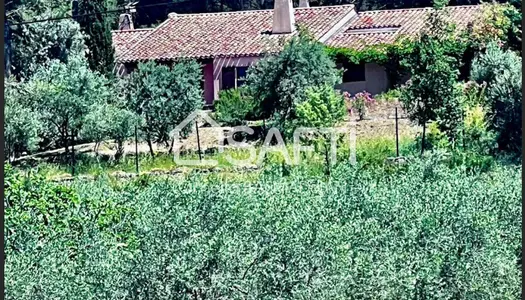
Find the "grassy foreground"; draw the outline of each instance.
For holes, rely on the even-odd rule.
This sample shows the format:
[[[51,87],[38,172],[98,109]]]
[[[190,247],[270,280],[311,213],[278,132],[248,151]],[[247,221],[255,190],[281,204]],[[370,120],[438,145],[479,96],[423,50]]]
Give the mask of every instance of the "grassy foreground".
[[[135,173],[135,159],[134,155],[129,155],[123,158],[119,161],[102,161],[92,156],[78,155],[76,159],[75,174],[82,175],[102,176],[109,173],[118,172]],[[356,160],[365,164],[370,165],[382,165],[386,158],[396,156],[396,146],[394,138],[384,138],[362,138],[357,140],[356,147]],[[173,154],[159,153],[156,157],[152,158],[149,154],[139,156],[139,166],[140,172],[147,172],[155,170],[167,171],[180,167],[174,161]],[[42,162],[35,166],[29,165],[21,165],[17,167],[18,170],[35,172],[50,179],[66,175],[71,173],[71,167],[69,162],[60,162],[48,163]],[[215,151],[203,154],[203,159],[210,160],[217,160],[220,168],[230,169],[232,165],[226,158],[227,155],[237,159],[247,159],[251,156],[247,150],[232,149],[228,149],[221,153]],[[419,153],[417,147],[412,138],[402,137],[400,140],[400,155],[409,155]],[[324,156],[316,153],[304,159],[311,166],[322,169],[325,164]],[[348,160],[349,152],[347,143],[338,147],[338,161]],[[285,161],[280,154],[268,153],[266,161],[279,164]],[[182,154],[182,159],[190,159],[197,160],[200,158],[196,152]],[[289,145],[288,150],[291,159],[293,159],[293,149]],[[251,164],[257,164],[257,159],[254,159]],[[257,149],[258,156],[260,153],[260,145]]]
[[[128,182],[116,182],[104,177],[91,182],[74,182],[71,187],[56,186],[42,179],[26,177],[9,171],[6,196],[6,252],[5,269],[6,297],[13,299],[354,299],[515,299],[520,295],[521,269],[521,167],[496,165],[490,172],[473,175],[459,168],[449,168],[430,157],[387,172],[380,168],[340,165],[327,177],[298,168],[286,169],[271,167],[264,170],[256,181],[228,182],[213,176],[191,175],[185,180],[142,177]]]

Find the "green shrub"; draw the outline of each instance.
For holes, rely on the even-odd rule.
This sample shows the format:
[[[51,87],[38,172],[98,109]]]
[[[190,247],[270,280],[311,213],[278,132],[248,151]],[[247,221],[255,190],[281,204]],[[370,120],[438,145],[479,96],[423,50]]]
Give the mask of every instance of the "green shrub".
[[[26,176],[16,172],[8,164],[5,168],[5,196],[4,201],[5,227],[4,234],[5,276],[10,279],[5,294],[6,299],[34,299],[35,297],[69,299],[105,298],[111,292],[101,287],[109,289],[112,283],[117,281],[110,277],[118,267],[120,262],[124,262],[123,257],[111,263],[105,259],[107,254],[119,247],[133,249],[137,247],[131,221],[135,218],[135,212],[124,197],[118,199],[114,198],[107,182],[100,180],[96,186],[74,187],[56,184],[45,181],[42,177],[33,175]],[[89,278],[90,282],[84,282],[82,278]],[[115,256],[125,255],[120,252]]]
[[[144,63],[139,63],[136,70],[127,77],[123,85],[127,103],[127,108],[143,118],[145,122],[141,129],[145,133],[152,157],[153,153],[152,142],[163,143],[168,146],[171,139],[172,130],[192,113],[197,110],[202,109],[204,103],[203,98],[203,92],[201,87],[202,75],[201,66],[195,61],[189,60],[187,61],[179,61],[171,65],[164,65],[151,61]],[[189,127],[185,127],[182,132],[186,134]]]
[[[25,239],[26,251],[9,252],[5,261],[6,277],[6,298],[11,299],[57,298],[64,299],[305,299],[402,299],[415,297],[430,299],[515,299],[520,295],[521,271],[517,260],[521,254],[521,167],[497,166],[487,173],[471,175],[460,168],[451,169],[437,156],[411,162],[403,171],[384,174],[383,170],[358,168],[344,164],[335,167],[327,181],[294,168],[270,173],[253,182],[226,184],[219,180],[208,181],[203,175],[194,174],[186,180],[153,178],[148,185],[124,184],[121,191],[113,191],[106,181],[76,182],[72,186],[81,202],[87,199],[109,199],[132,206],[139,215],[122,215],[110,232],[119,232],[130,218],[136,243],[115,241],[110,237],[102,238],[90,219],[82,219],[83,230],[78,241],[77,256],[86,261],[68,259],[67,237],[57,234],[55,239],[38,244],[38,240]],[[9,222],[5,233],[17,225]],[[9,246],[13,236],[5,236]]]
[[[439,128],[439,126],[437,122],[431,122],[428,126],[427,142],[430,149],[445,149],[450,148],[451,144],[448,138]]]
[[[335,91],[332,86],[324,85],[325,86],[307,88],[305,92],[306,100],[296,106],[298,121],[299,126],[318,128],[332,127],[344,119],[347,114],[345,103],[342,95]]]
[[[4,79],[5,89],[5,99],[4,114],[5,118],[4,127],[4,151],[5,157],[9,159],[20,156],[24,152],[37,150],[41,137],[40,135],[43,131],[43,123],[38,113],[28,107],[27,98],[23,96],[25,87],[23,83],[18,83],[11,79]]]
[[[301,29],[300,34],[288,41],[281,52],[276,55],[270,55],[259,61],[249,69],[246,80],[246,86],[257,102],[261,113],[261,117],[274,119],[279,126],[283,127],[287,121],[295,119],[295,106],[305,100],[305,91],[308,87],[326,85],[335,86],[340,80],[340,75],[335,65],[326,52],[323,44]]]
[[[390,102],[399,100],[399,99],[401,95],[401,90],[398,88],[392,88],[394,89],[389,89],[389,90],[383,93],[376,95],[375,98],[377,101],[381,101]]]
[[[347,115],[347,111],[344,98],[339,92],[334,91],[333,87],[329,85],[325,85],[320,87],[307,88],[305,94],[307,99],[296,106],[297,120],[297,125],[302,127],[311,128],[315,128],[321,130],[328,128],[333,129],[335,125],[343,120]],[[326,168],[326,172],[329,172],[331,163],[330,158],[330,142],[331,134],[319,131],[313,134],[313,141],[316,151],[324,156]]]
[[[486,83],[479,84],[473,81],[470,81],[466,83],[459,83],[463,88],[461,99],[460,101],[462,105],[464,110],[469,107],[480,106],[487,106],[486,91]]]
[[[253,118],[255,114],[256,105],[252,97],[248,96],[246,91],[241,88],[237,89],[232,89],[220,91],[219,96],[219,100],[215,101],[214,103],[217,120],[226,125],[231,126],[236,126],[245,124],[246,120],[254,119]]]
[[[487,47],[486,52],[476,57],[473,62],[471,74],[472,79],[479,83],[487,83],[486,93],[489,123],[489,128],[495,131],[498,144],[501,150],[507,150],[516,153],[521,153],[522,133],[522,73],[521,68],[522,60],[520,56],[510,51],[504,51],[494,43],[490,43]]]
[[[489,124],[486,117],[486,113],[482,106],[478,105],[473,107],[467,107],[465,113],[463,124],[463,148],[476,152],[480,154],[491,155],[497,146],[495,135],[489,128]]]

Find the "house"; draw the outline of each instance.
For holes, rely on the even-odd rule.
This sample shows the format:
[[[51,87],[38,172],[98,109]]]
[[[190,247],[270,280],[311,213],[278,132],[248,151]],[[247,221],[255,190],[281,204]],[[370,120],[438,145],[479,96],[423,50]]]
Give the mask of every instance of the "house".
[[[432,8],[403,9],[356,12],[354,5],[348,5],[309,7],[308,1],[301,0],[299,7],[294,8],[291,0],[275,0],[274,10],[264,10],[194,14],[182,14],[170,13],[167,20],[154,28],[142,29],[134,29],[130,14],[123,14],[120,19],[120,29],[112,32],[119,74],[123,75],[132,71],[139,62],[150,60],[161,62],[168,62],[184,58],[197,59],[203,66],[204,88],[204,97],[207,104],[212,104],[220,90],[242,86],[248,67],[268,53],[277,53],[283,46],[283,41],[297,33],[296,26],[303,25],[321,42],[330,46],[361,49],[371,45],[394,42],[400,36],[415,36],[425,25],[426,16]],[[353,93],[365,90],[375,94],[385,91],[389,88],[388,76],[383,66],[371,63],[348,67],[344,74],[343,83],[337,88]],[[446,8],[452,21],[459,26],[466,26],[474,21],[481,6],[457,6]]]

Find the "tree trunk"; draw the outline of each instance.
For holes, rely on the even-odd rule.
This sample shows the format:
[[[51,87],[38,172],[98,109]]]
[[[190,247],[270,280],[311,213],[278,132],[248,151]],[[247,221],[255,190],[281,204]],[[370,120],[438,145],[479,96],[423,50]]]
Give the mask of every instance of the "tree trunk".
[[[328,146],[326,142],[325,143],[324,147],[326,167],[325,173],[326,175],[330,175],[331,168],[330,163],[329,151],[330,151]]]
[[[72,130],[71,139],[71,168],[72,176],[75,176],[75,161],[74,144],[74,138],[75,136]]]
[[[62,126],[63,130],[61,130],[61,142],[63,143],[65,151],[66,157],[68,156],[69,152],[69,138],[68,133],[67,126]],[[60,132],[60,129],[59,130]]]
[[[67,136],[67,133],[64,138],[64,136],[62,137],[62,141],[64,145],[64,148],[66,156],[69,154],[69,140]]]
[[[123,155],[124,151],[124,147],[123,140],[119,140],[121,139],[117,140],[117,149],[115,155],[115,161],[118,162]]]
[[[173,149],[175,140],[175,137],[173,137],[171,141],[171,142],[168,153],[171,154],[173,153]]]
[[[149,147],[150,153],[153,159],[154,155],[154,154],[151,138],[149,131],[147,134],[147,142]]]

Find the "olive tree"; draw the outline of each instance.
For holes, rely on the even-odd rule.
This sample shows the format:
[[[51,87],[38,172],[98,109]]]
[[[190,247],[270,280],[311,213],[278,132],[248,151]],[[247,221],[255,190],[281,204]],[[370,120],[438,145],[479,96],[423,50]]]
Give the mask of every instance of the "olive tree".
[[[56,139],[58,146],[64,147],[67,154],[69,148],[70,140],[78,136],[84,122],[84,118],[96,105],[108,102],[112,95],[111,83],[103,76],[90,70],[85,60],[81,58],[70,58],[67,63],[62,63],[56,59],[47,66],[39,69],[28,83],[28,92],[31,104],[45,123],[49,135],[59,135]]]
[[[5,98],[4,115],[5,119],[4,124],[4,152],[6,157],[10,160],[25,151],[32,151],[37,149],[40,139],[39,135],[42,130],[42,124],[38,114],[29,107],[24,99],[25,95],[23,91],[23,84],[10,79],[5,81]]]
[[[182,121],[194,111],[203,107],[203,92],[201,87],[202,75],[201,67],[196,61],[180,61],[170,66],[152,62],[140,63],[137,68],[127,79],[125,86],[128,109],[140,115],[144,120],[144,125],[140,127],[145,134],[152,157],[154,155],[152,142],[162,143],[169,147],[171,131]]]
[[[340,80],[340,75],[333,61],[324,50],[324,46],[305,31],[300,31],[300,33],[285,44],[283,51],[276,55],[269,55],[250,68],[247,75],[246,84],[250,92],[259,104],[261,113],[260,117],[267,118],[274,118],[279,125],[284,127],[287,120],[296,118],[295,106],[305,101],[305,91],[308,87],[326,85],[335,86]]]
[[[115,156],[115,160],[119,160],[124,153],[124,141],[133,135],[134,125],[139,123],[140,121],[135,113],[112,104],[103,104],[101,105],[95,105],[91,111],[86,115],[81,133],[82,136],[96,142],[95,149],[95,153],[98,153],[98,148],[101,142],[106,139],[113,139],[117,146]]]
[[[489,127],[496,132],[498,145],[501,149],[513,151],[517,153],[521,153],[522,133],[522,69],[521,71],[522,60],[520,56],[510,50],[504,51],[494,43],[490,43],[485,52],[474,59],[471,72],[472,79],[478,82],[487,84],[486,93],[487,108],[489,109],[488,116],[490,120]]]

